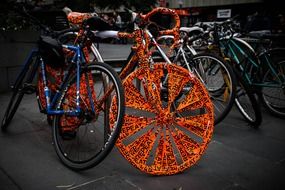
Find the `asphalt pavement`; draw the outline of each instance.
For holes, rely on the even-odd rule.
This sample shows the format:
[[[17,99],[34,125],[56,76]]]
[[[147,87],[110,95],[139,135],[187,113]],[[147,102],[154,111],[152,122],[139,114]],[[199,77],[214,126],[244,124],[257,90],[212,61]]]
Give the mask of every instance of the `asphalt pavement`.
[[[169,176],[152,176],[141,172],[129,164],[120,154],[115,147],[104,161],[97,166],[86,171],[76,172],[67,168],[59,161],[52,145],[51,130],[46,121],[46,115],[39,113],[38,109],[35,94],[25,96],[6,133],[0,133],[0,190],[7,190],[98,190],[196,190],[274,190],[285,189],[285,120],[274,117],[263,109],[263,122],[258,130],[249,127],[234,106],[232,110],[225,120],[215,127],[213,138],[201,159],[193,166],[180,174]],[[129,46],[116,45],[111,50],[109,44],[102,46],[109,50],[104,50],[103,57],[112,55],[116,58],[124,58],[128,54]],[[0,93],[0,117],[1,121],[11,93]],[[117,51],[117,57],[111,53]],[[110,55],[105,51],[110,51]]]

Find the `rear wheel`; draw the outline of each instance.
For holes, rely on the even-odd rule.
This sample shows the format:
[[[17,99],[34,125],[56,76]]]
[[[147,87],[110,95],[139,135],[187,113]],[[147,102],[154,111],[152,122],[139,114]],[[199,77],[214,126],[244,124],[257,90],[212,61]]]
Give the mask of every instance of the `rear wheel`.
[[[108,154],[112,149],[120,132],[124,111],[124,91],[120,80],[116,72],[108,65],[101,63],[89,64],[81,73],[80,78],[80,108],[81,110],[79,115],[71,115],[67,113],[62,115],[55,115],[53,125],[53,139],[56,152],[60,159],[64,164],[72,169],[77,170],[87,169],[100,163]],[[76,103],[76,75],[74,75],[70,81],[66,90],[63,90],[57,106],[56,107],[61,110],[75,110],[77,106]],[[110,111],[110,101],[115,98],[115,104]],[[113,117],[109,117],[109,112],[117,113]],[[110,125],[110,121],[112,121],[112,125]]]

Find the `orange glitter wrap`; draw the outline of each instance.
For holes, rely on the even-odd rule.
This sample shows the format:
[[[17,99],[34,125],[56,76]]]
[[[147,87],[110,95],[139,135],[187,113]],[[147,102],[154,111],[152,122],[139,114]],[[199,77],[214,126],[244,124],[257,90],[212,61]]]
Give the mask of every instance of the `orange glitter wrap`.
[[[213,107],[211,101],[205,88],[197,78],[189,74],[188,70],[183,69],[179,66],[162,63],[154,64],[154,69],[151,71],[140,68],[131,74],[124,80],[123,84],[125,88],[126,106],[126,113],[120,135],[116,145],[123,156],[135,167],[144,172],[155,175],[172,175],[183,171],[196,163],[204,152],[212,136],[214,125]],[[166,72],[168,75],[167,93],[163,91],[161,85],[161,78],[165,77]],[[142,85],[140,89],[135,85],[134,81],[140,81]],[[163,92],[169,94],[165,98]],[[186,93],[184,88],[190,88]],[[146,85],[145,81],[149,82]]]
[[[73,24],[80,25],[81,25],[83,21],[93,16],[91,15],[93,14],[88,13],[72,12],[70,13],[69,13],[67,17],[69,22]]]
[[[173,35],[174,37],[174,43],[171,48],[173,48],[177,46],[178,45],[179,37],[180,19],[179,15],[174,10],[162,7],[159,7],[154,9],[145,15],[142,15],[142,18],[145,20],[149,20],[151,17],[152,16],[158,13],[163,14],[171,15],[175,22],[175,24],[173,28],[172,29],[164,30],[159,32],[160,35]]]
[[[53,96],[59,88],[63,81],[64,73],[65,68],[66,69],[67,65],[61,68],[55,68],[45,63],[45,70],[47,78],[47,84],[50,91]],[[92,88],[94,83],[92,78],[90,74],[88,82],[86,79],[86,76],[82,76],[80,80],[80,108],[85,111],[89,108],[91,111],[91,103],[88,95],[87,82],[90,87],[93,101],[96,101],[96,95],[94,89]],[[80,125],[81,119],[78,117],[62,115],[61,120],[61,131],[72,131],[76,129]],[[76,82],[71,86],[70,86],[67,92],[65,101],[68,102],[60,109],[67,110],[76,110]],[[38,94],[39,102],[44,110],[46,109],[46,99],[44,91],[44,87],[41,70],[39,72],[39,76],[37,84],[38,89]],[[83,50],[84,55],[88,65],[89,57],[88,47],[84,47]],[[73,57],[74,52],[64,49],[65,55],[67,57]],[[52,119],[52,115],[48,115],[49,118]]]
[[[122,71],[120,77],[124,78],[123,83],[125,90],[125,98],[126,110],[121,132],[116,144],[122,155],[134,166],[140,170],[149,174],[156,175],[172,175],[183,171],[196,163],[204,152],[212,137],[214,126],[214,110],[207,90],[199,80],[187,70],[174,64],[160,63],[150,64],[149,59],[150,53],[149,48],[150,42],[149,38],[143,31],[139,29],[130,34],[126,33],[119,33],[118,37],[125,37],[134,38],[135,42],[133,49],[136,53],[126,67],[128,68],[129,64],[139,63],[139,68],[126,77],[127,69]],[[139,15],[146,21],[154,14],[158,12],[164,14],[171,14],[177,22],[174,28],[170,30],[166,30],[164,34],[171,34],[175,36],[175,39],[179,39],[178,31],[180,24],[179,17],[175,11],[165,8],[157,8],[145,15]],[[115,110],[114,98],[110,109]],[[112,111],[110,118],[114,117],[115,113]],[[110,120],[110,126],[113,126],[113,120]]]

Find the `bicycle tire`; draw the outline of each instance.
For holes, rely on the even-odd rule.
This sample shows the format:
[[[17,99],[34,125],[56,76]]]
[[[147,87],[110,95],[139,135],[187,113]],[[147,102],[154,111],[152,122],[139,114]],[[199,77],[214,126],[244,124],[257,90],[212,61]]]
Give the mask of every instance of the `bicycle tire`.
[[[18,90],[20,89],[15,89],[14,88],[13,93],[8,105],[3,118],[1,128],[4,133],[7,129],[11,121],[14,116],[21,101],[24,95],[24,93],[20,91]]]
[[[221,122],[229,113],[234,103],[235,95],[236,88],[237,84],[236,78],[231,66],[225,61],[219,57],[215,55],[208,53],[199,53],[191,58],[194,64],[192,65],[197,69],[195,69],[199,74],[203,82],[208,90],[215,109],[214,114],[215,112],[215,125]]]
[[[262,122],[262,115],[260,107],[258,101],[250,88],[247,84],[242,78],[238,71],[234,67],[234,71],[237,77],[239,83],[237,87],[235,100],[235,104],[237,107],[239,111],[246,121],[250,126],[256,129],[259,128],[259,127]],[[243,98],[247,99],[245,101],[247,102],[242,101],[242,97]]]
[[[13,93],[11,97],[7,107],[3,118],[1,124],[1,129],[4,133],[6,131],[18,108],[22,100],[25,93],[24,88],[25,88],[25,84],[30,84],[32,81],[34,77],[36,70],[36,66],[35,68],[33,64],[32,67],[32,71],[31,69],[30,71],[30,67],[33,62],[32,57],[30,57],[27,64],[26,64],[24,68],[19,75],[13,87]],[[36,64],[38,60],[38,59],[33,63]],[[32,92],[33,90],[34,89],[30,89],[31,91]],[[24,69],[26,68],[29,69],[29,70]],[[29,90],[29,89],[27,89],[27,93]]]
[[[260,98],[263,104],[268,111],[272,114],[276,116],[281,118],[285,118],[285,90],[284,92],[285,84],[285,59],[284,55],[285,53],[285,49],[283,48],[275,48],[268,51],[267,55],[269,55],[269,59],[271,62],[272,66],[275,70],[277,75],[281,80],[281,81],[278,81],[275,74],[272,74],[272,71],[269,67],[267,71],[265,71],[262,80],[263,83],[271,83],[277,85],[281,82],[282,84],[278,87],[262,86],[260,93]]]
[[[195,75],[189,74],[188,70],[174,64],[155,63],[150,71],[143,68],[138,68],[124,79],[123,84],[125,88],[126,95],[126,111],[124,121],[121,132],[116,144],[121,154],[135,167],[143,172],[154,175],[171,175],[182,172],[196,163],[205,151],[212,137],[214,126],[214,114],[211,100],[205,87]],[[167,99],[160,94],[163,92],[162,80],[168,73],[167,86]],[[135,84],[138,79],[141,83],[139,90]],[[189,87],[189,90],[184,90]]]
[[[118,75],[111,66],[104,63],[97,63],[89,64],[81,71],[80,94],[80,107],[82,112],[79,116],[57,115],[54,116],[52,133],[53,137],[54,146],[57,154],[62,163],[73,170],[81,170],[88,169],[100,163],[110,152],[115,144],[120,132],[125,108],[124,101],[124,89]],[[72,98],[76,95],[76,79],[77,75],[74,74],[69,81],[67,87],[61,92],[62,94],[56,107],[59,109],[71,109],[77,105]],[[91,111],[91,101],[88,97],[92,96],[92,101],[98,103],[96,100],[105,96],[106,88],[109,89],[112,84],[113,86],[113,90],[111,95],[105,99],[104,105],[100,108],[104,107],[100,112],[92,114]],[[109,119],[109,108],[111,98],[115,99],[116,103],[116,107],[112,107],[111,111],[117,114]],[[100,80],[104,74],[104,77],[108,77],[105,84],[101,83],[107,78]],[[88,143],[89,140],[94,142],[87,145],[83,143]],[[100,92],[96,89],[101,85]],[[112,125],[110,125],[109,121],[113,121]],[[93,124],[98,126],[91,128]],[[108,83],[108,87],[104,86]],[[81,140],[81,135],[84,136]],[[87,125],[86,127],[84,121]],[[104,126],[102,127],[102,122]]]

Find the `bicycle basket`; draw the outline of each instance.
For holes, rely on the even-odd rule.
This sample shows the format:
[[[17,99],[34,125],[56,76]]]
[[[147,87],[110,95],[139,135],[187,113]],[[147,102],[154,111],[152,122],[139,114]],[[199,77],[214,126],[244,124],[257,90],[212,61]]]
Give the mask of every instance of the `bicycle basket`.
[[[57,40],[52,38],[48,36],[41,36],[39,42],[38,41],[39,51],[41,56],[43,60],[46,64],[51,66],[54,67],[63,67],[65,64],[65,60],[63,50],[61,45]]]

